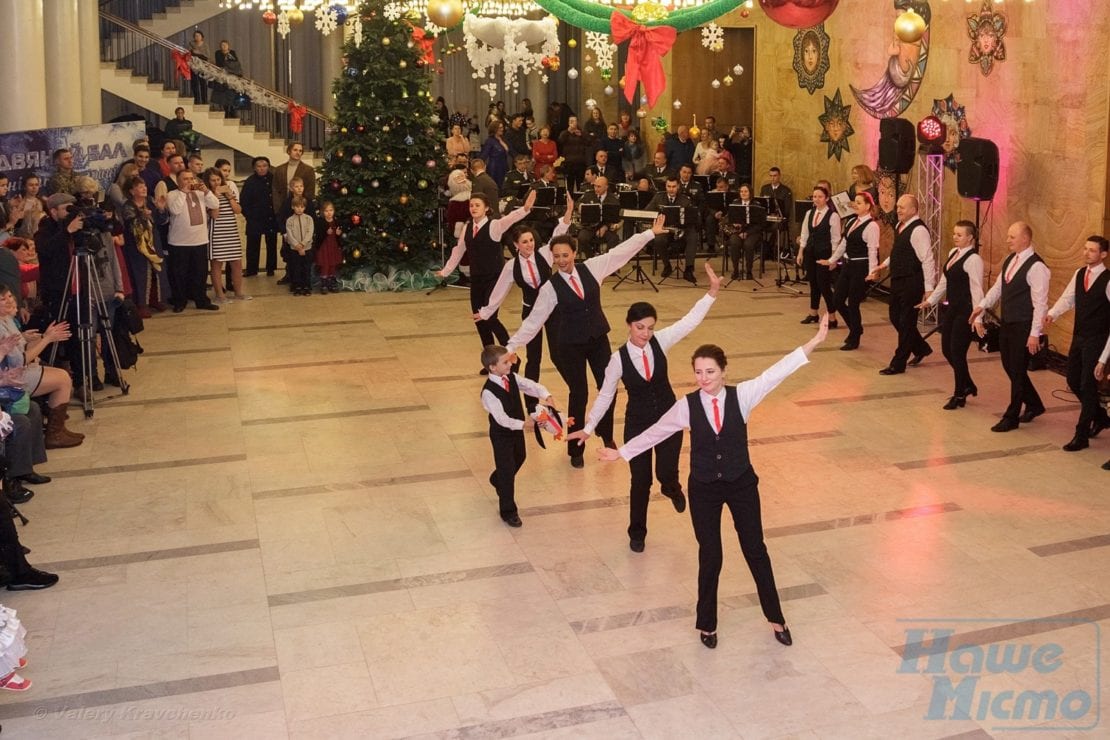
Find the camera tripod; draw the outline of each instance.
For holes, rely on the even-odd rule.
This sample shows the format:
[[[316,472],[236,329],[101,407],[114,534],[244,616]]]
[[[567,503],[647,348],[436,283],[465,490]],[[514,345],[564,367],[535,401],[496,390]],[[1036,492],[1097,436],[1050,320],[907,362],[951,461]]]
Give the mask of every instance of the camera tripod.
[[[118,353],[111,330],[113,318],[109,312],[99,282],[94,279],[94,254],[83,247],[78,247],[70,260],[66,281],[66,286],[77,285],[73,295],[67,291],[63,296],[56,321],[61,322],[67,319],[70,299],[75,300],[77,330],[82,376],[82,405],[85,418],[90,418],[94,415],[93,382],[96,371],[96,362],[94,340],[97,328],[103,328],[108,350],[116,371],[122,395],[129,395],[129,385],[123,377]],[[57,343],[51,347],[50,361],[53,365],[57,349]],[[83,239],[99,239],[99,234],[86,234]],[[95,310],[98,326],[94,327],[93,318]],[[72,365],[76,358],[69,358]]]

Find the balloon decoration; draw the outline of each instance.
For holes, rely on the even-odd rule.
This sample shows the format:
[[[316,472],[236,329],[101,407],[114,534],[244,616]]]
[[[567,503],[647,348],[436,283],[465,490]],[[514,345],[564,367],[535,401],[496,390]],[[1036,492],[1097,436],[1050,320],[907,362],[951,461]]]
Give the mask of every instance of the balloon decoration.
[[[796,29],[803,29],[813,27],[825,21],[835,10],[840,0],[760,0],[760,6],[771,20],[786,27]]]
[[[909,43],[916,43],[922,36],[926,29],[926,24],[923,17],[910,8],[908,9],[897,18],[894,25],[894,30],[896,35],[902,42]]]
[[[429,0],[427,4],[427,13],[428,19],[440,27],[446,29],[454,28],[463,20],[464,8],[461,0]]]

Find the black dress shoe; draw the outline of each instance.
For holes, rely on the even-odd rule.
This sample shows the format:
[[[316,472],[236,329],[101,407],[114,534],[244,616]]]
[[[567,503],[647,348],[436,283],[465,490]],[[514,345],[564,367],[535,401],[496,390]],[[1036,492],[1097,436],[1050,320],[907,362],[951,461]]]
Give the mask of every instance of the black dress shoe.
[[[686,508],[686,500],[682,489],[680,485],[676,484],[673,488],[666,486],[662,488],[661,493],[665,496],[670,499],[677,513],[683,513]]]
[[[118,388],[121,387],[121,382],[119,377],[115,374],[106,374],[103,383],[106,385],[110,385]]]
[[[666,263],[663,268],[661,275],[661,279],[667,279],[673,272],[673,268],[670,263]]]
[[[835,329],[839,327],[837,320],[832,320],[828,322],[828,328],[831,329]]]
[[[931,347],[927,347],[926,351],[920,354],[914,354],[908,363],[911,366],[915,366],[921,363],[928,355],[932,354],[933,351]]]
[[[252,272],[244,272],[241,276],[245,278],[252,277],[259,275],[257,271],[254,271]]]
[[[841,351],[851,351],[855,350],[859,348],[859,341],[846,341],[840,348]]]
[[[717,645],[717,633],[708,634],[703,632],[704,633],[700,633],[700,638],[703,645],[710,649],[715,649]]]
[[[1089,447],[1089,443],[1087,438],[1076,434],[1070,442],[1062,446],[1062,450],[1070,452],[1079,451]]]
[[[730,279],[734,281],[740,280],[741,279],[740,274],[739,272],[735,271],[734,270],[731,274]]]
[[[19,480],[34,485],[43,485],[51,482],[52,478],[48,476],[42,475],[33,471],[27,475],[19,476]]]
[[[789,629],[784,626],[783,631],[774,631],[775,639],[784,646],[792,646],[792,638]]]
[[[604,440],[604,447],[606,448],[615,450],[618,449],[618,446],[613,439],[609,438]]]
[[[502,517],[504,522],[511,527],[518,528],[522,526],[522,522],[518,514],[514,514]]]
[[[100,391],[104,389],[104,383],[98,377],[94,377],[91,386],[92,390],[96,391]]]
[[[801,324],[811,324],[818,323],[820,319],[818,316],[809,315],[799,322]]]
[[[1103,470],[1107,470],[1110,471],[1110,460],[1106,461],[1101,467]]]
[[[952,410],[964,407],[966,403],[966,398],[961,396],[954,395],[948,399],[947,403],[942,408],[945,410]]]
[[[1045,413],[1045,409],[1043,407],[1038,410],[1030,410],[1028,409],[1020,415],[1018,420],[1022,423],[1029,423],[1039,416]]]
[[[3,487],[5,496],[10,503],[15,504],[21,504],[27,502],[34,496],[34,492],[24,487],[21,481],[8,479],[4,481]]]
[[[1003,417],[998,423],[991,427],[991,432],[1008,432],[1019,428],[1019,421],[1009,417]]]
[[[696,277],[692,268],[687,268],[684,273],[683,278],[685,281],[689,282],[694,285],[697,285]]]
[[[584,459],[582,455],[571,456],[571,463],[572,467],[577,468],[584,468]]]
[[[1110,418],[1096,418],[1092,423],[1087,437],[1097,437],[1100,432],[1105,429],[1110,427]]]
[[[7,586],[7,590],[11,591],[32,590],[38,590],[48,588],[56,584],[60,577],[54,574],[28,567],[26,571],[12,576]]]
[[[184,305],[180,306],[177,305],[173,306],[173,313],[179,313],[183,312],[185,309]]]
[[[903,369],[899,369],[889,366],[879,371],[879,374],[886,376],[901,374],[906,371]]]
[[[645,542],[642,540],[630,540],[629,546],[632,551],[638,553],[642,553],[645,548]]]
[[[218,311],[220,307],[212,303],[205,304],[197,305],[197,309],[201,310],[212,311]]]
[[[277,285],[288,285],[290,282],[290,278],[287,274],[277,281]]]

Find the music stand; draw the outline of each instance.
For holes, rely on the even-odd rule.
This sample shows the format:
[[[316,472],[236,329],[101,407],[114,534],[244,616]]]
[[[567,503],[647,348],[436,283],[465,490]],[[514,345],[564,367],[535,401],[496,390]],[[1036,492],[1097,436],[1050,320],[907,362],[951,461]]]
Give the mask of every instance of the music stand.
[[[583,226],[599,226],[602,222],[603,206],[599,203],[582,203],[579,205],[580,213],[580,224]]]
[[[707,192],[712,190],[713,186],[710,175],[691,175],[691,181],[700,185],[703,192]]]
[[[712,190],[706,194],[707,205],[711,211],[718,212],[723,212],[729,209],[729,204],[738,199],[738,194],[733,192]]]
[[[612,287],[614,291],[624,282],[631,279],[633,282],[641,284],[647,283],[656,293],[660,290],[643,269],[640,262],[641,258],[642,249],[637,251],[633,258],[633,263],[628,272],[620,276],[617,281]]]
[[[535,208],[554,208],[556,201],[557,187],[540,186],[535,188],[536,197],[533,206]]]

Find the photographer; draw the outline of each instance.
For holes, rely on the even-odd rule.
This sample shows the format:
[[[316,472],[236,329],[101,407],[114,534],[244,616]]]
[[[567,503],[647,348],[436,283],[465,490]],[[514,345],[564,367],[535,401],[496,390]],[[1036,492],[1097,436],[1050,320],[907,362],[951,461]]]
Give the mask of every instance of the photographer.
[[[166,195],[166,209],[169,215],[168,247],[169,261],[169,273],[174,313],[183,312],[188,300],[192,300],[197,308],[203,310],[218,310],[206,294],[210,212],[219,210],[219,200],[191,171],[185,170],[177,174],[177,188]]]

